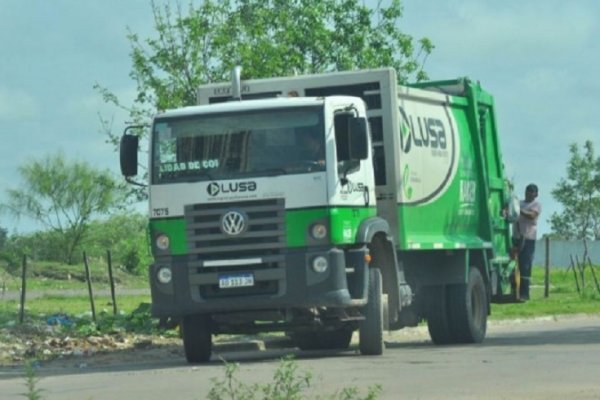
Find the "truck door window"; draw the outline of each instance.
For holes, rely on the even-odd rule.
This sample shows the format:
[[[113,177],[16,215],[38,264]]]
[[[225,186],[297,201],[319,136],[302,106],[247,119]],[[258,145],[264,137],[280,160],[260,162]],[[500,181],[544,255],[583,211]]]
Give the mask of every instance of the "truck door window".
[[[383,131],[383,118],[378,116],[369,118],[370,130],[372,138],[373,154],[373,161],[375,180],[376,186],[385,185],[386,183],[385,156],[384,152]]]
[[[334,125],[336,144],[338,174],[340,175],[351,173],[360,170],[360,162],[356,160],[349,160],[349,146],[348,123],[349,118],[353,117],[355,115],[351,113],[340,112],[334,115]]]

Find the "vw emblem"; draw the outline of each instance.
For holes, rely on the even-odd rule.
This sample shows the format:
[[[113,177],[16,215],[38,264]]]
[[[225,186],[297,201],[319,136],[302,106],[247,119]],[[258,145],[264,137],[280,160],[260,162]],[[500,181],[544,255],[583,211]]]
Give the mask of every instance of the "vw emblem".
[[[221,228],[224,233],[233,236],[239,235],[245,231],[247,226],[246,223],[246,217],[241,212],[237,211],[229,211],[222,216],[221,221]]]

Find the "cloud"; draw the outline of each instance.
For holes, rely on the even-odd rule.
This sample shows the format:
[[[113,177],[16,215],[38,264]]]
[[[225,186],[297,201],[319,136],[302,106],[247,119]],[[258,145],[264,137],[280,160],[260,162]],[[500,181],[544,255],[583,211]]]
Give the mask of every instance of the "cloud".
[[[564,93],[577,85],[577,79],[564,69],[560,68],[540,67],[528,71],[516,79],[517,86],[523,88],[523,90],[534,92],[538,95],[554,94],[557,95]]]
[[[0,122],[27,120],[33,119],[39,114],[39,107],[34,97],[23,91],[19,90],[12,90],[4,88],[0,88]]]
[[[593,39],[595,23],[595,11],[588,8],[584,2],[557,2],[557,7],[553,7],[550,1],[510,2],[489,2],[461,1],[452,3],[455,7],[455,19],[445,19],[445,35],[439,38],[445,42],[462,43],[461,49],[480,56],[487,54],[496,57],[503,57],[509,63],[513,56],[528,56],[557,58]]]
[[[72,114],[91,115],[97,115],[99,114],[106,118],[122,121],[128,117],[128,113],[124,110],[104,101],[101,94],[95,91],[84,96],[69,100],[65,106],[67,111]],[[117,90],[111,90],[123,105],[126,106],[133,104],[135,97],[137,93],[134,86],[128,88]]]
[[[576,69],[581,76],[587,74],[598,50],[598,25],[595,19],[598,14],[600,3],[593,1],[565,2],[554,0],[532,0],[525,2],[500,2],[488,0],[450,0],[445,2],[433,1],[417,5],[406,4],[402,30],[416,37],[429,37],[436,46],[425,67],[433,78],[452,76],[458,72],[483,79],[491,72],[507,81],[516,78],[530,69],[543,66]]]

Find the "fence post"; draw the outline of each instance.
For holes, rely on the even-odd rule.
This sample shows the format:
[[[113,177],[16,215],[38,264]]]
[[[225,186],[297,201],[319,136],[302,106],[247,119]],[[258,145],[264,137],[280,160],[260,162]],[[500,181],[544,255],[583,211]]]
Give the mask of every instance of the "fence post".
[[[547,235],[545,238],[545,281],[544,297],[547,298],[549,297],[549,276],[550,254],[550,239]]]
[[[113,308],[113,314],[116,315],[117,313],[117,308],[115,292],[115,287],[114,283],[112,266],[111,255],[111,251],[107,249],[107,258],[108,268],[110,287],[112,300]]]
[[[581,292],[579,284],[578,277],[575,265],[573,258],[573,255],[570,255],[571,265],[573,272],[576,285],[577,291],[580,295]]]
[[[19,323],[22,324],[24,320],[24,309],[26,297],[26,279],[27,263],[27,259],[26,255],[23,255],[22,266],[22,284],[21,289],[20,306],[19,319]]]
[[[600,286],[597,278],[595,272],[594,265],[593,265],[590,257],[588,255],[588,262],[590,267],[597,291],[600,293]]]
[[[575,255],[575,259],[578,271],[579,271],[581,280],[581,287],[582,291],[585,291],[586,284],[585,281],[585,265],[580,263],[579,259],[577,255]]]
[[[90,273],[86,253],[84,250],[83,255],[84,263],[85,267],[85,271],[88,289],[90,299],[93,321],[96,322],[96,316],[95,307],[92,288]]]

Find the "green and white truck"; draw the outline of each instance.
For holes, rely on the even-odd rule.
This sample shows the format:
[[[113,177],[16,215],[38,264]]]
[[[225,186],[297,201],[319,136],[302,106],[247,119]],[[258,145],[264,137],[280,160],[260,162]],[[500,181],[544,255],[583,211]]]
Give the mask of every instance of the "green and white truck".
[[[149,269],[154,317],[181,319],[184,349],[188,362],[204,362],[211,358],[213,335],[281,331],[289,335],[299,349],[343,349],[349,347],[354,330],[358,332],[360,353],[377,356],[383,352],[383,331],[400,329],[426,320],[433,343],[480,343],[484,338],[491,301],[503,301],[510,290],[509,279],[515,263],[510,259],[510,231],[505,209],[512,195],[505,177],[496,127],[493,97],[468,78],[399,86],[393,68],[241,81],[237,67],[230,83],[202,85],[198,92],[198,105],[159,113],[153,120],[149,143],[149,229],[154,262]],[[126,133],[121,140],[121,169],[128,179],[137,174],[138,136]]]

